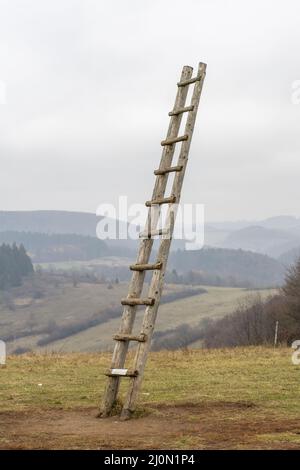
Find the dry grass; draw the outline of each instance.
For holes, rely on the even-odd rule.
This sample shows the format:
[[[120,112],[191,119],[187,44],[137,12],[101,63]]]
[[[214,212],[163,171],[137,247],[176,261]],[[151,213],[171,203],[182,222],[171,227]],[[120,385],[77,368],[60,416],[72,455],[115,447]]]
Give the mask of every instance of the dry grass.
[[[98,405],[104,389],[105,379],[102,373],[110,363],[110,354],[33,354],[8,358],[7,366],[0,371],[0,420],[4,425],[0,434],[0,447],[17,448],[128,448],[300,448],[299,405],[299,367],[291,364],[291,350],[284,348],[249,347],[245,348],[210,350],[197,350],[151,353],[148,364],[138,406],[138,419],[122,424],[116,422],[116,418],[102,421],[95,418]],[[126,379],[123,379],[121,400],[125,391]]]
[[[160,305],[155,331],[161,331],[175,327],[183,323],[193,324],[197,324],[202,318],[207,317],[213,318],[220,317],[232,312],[237,306],[239,301],[250,295],[256,295],[258,291],[238,288],[228,288],[204,286],[208,293],[193,296],[165,304]],[[49,351],[62,351],[67,352],[80,351],[84,352],[89,351],[109,350],[113,347],[111,337],[119,328],[120,318],[115,318],[110,321],[83,331],[68,338],[57,341],[50,344],[45,349]],[[183,290],[187,286],[175,285],[166,285],[165,293],[175,290]],[[141,325],[143,312],[141,311],[137,316],[135,324],[135,330],[138,334]],[[263,290],[258,292],[263,298],[272,294],[275,290]],[[110,296],[110,290],[106,295]],[[119,303],[120,298],[116,299]],[[113,296],[118,292],[116,291]]]
[[[291,350],[283,348],[276,349],[260,347],[241,348],[212,350],[164,351],[150,354],[141,396],[141,405],[155,403],[195,402],[220,400],[231,402],[238,400],[248,401],[284,412],[299,412],[299,368],[291,363]],[[57,405],[64,408],[95,405],[99,400],[103,392],[105,379],[102,373],[109,365],[111,354],[75,354],[32,354],[9,357],[6,367],[1,368],[0,381],[0,394],[1,410],[13,410],[34,407],[51,407]]]
[[[13,334],[18,336],[20,332],[28,330],[33,321],[32,329],[37,330],[47,327],[49,321],[55,321],[57,325],[64,326],[83,321],[110,308],[121,308],[119,300],[127,295],[128,283],[113,284],[110,290],[106,284],[81,283],[74,288],[71,281],[62,280],[56,288],[50,283],[51,279],[44,276],[34,282],[38,285],[37,289],[43,293],[43,297],[38,299],[28,298],[26,283],[21,289],[14,289],[13,293],[20,291],[25,293],[19,297],[14,297],[15,311],[9,310],[1,300],[0,294],[0,324],[2,337]],[[86,341],[85,334],[82,340],[87,347],[84,351],[106,349],[114,330],[107,328],[106,337],[99,335],[90,342]],[[8,348],[11,353],[18,347],[33,349],[37,348],[37,341],[43,336],[37,335],[33,335],[16,339],[8,344]],[[57,348],[46,348],[60,351],[65,344],[73,351],[81,351],[82,342],[76,339],[73,346],[72,337],[57,343]],[[186,286],[176,285],[166,285],[165,294],[172,292],[184,290]],[[99,345],[99,337],[107,342]],[[106,324],[103,324],[105,330]]]

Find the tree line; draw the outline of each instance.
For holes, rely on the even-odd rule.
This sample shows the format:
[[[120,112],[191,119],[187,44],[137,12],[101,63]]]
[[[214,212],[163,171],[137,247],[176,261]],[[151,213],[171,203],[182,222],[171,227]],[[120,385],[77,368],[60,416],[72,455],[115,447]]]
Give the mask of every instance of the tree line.
[[[33,265],[22,244],[18,247],[15,243],[11,246],[7,244],[2,244],[0,247],[0,289],[3,290],[21,285],[23,277],[29,274],[33,273]]]
[[[152,350],[186,348],[196,341],[206,348],[215,348],[260,345],[274,345],[276,323],[278,322],[278,334],[277,338],[278,344],[291,345],[293,341],[300,338],[300,259],[287,271],[283,287],[279,289],[277,294],[263,300],[259,294],[247,298],[241,302],[233,312],[220,319],[213,319],[207,316],[198,323],[193,325],[183,324],[179,325],[175,328],[157,332],[153,336]]]
[[[73,234],[53,234],[39,233],[23,232],[8,231],[4,232],[0,232],[0,243],[10,243],[25,244],[35,263],[50,262],[56,262],[74,260],[84,261],[103,257],[110,254],[109,250],[105,242],[94,237],[88,236],[84,236]]]
[[[248,251],[207,247],[202,248],[204,249],[187,251],[178,250],[170,255],[170,266],[174,270],[172,275],[176,283],[176,273],[183,277],[184,281],[193,284],[199,284],[210,283],[214,285],[238,287],[242,286],[249,287],[266,287],[283,285],[285,269],[280,262],[265,255]]]
[[[295,340],[300,338],[300,259],[287,271],[285,282],[283,286],[278,292],[278,294],[263,301],[258,295],[255,299],[249,299],[237,308],[231,315],[227,315],[222,319],[210,322],[201,332],[201,338],[205,347],[229,347],[255,345],[270,344],[274,344],[276,322],[278,322],[278,343],[289,345]]]
[[[171,271],[167,271],[165,278],[167,283],[175,284],[196,286],[200,285],[207,286],[228,287],[245,288],[249,288],[253,287],[253,283],[246,279],[239,279],[238,276],[229,275],[225,275],[221,276],[217,273],[208,273],[203,271],[191,270],[183,273],[179,273],[175,268]]]

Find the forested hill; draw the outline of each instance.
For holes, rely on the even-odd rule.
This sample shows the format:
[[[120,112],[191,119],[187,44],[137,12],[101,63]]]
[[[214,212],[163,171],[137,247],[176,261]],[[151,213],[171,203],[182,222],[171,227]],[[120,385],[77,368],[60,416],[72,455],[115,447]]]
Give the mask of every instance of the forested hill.
[[[103,257],[109,255],[110,251],[105,242],[94,237],[71,234],[52,234],[10,231],[4,232],[0,232],[0,243],[11,243],[23,244],[30,255],[33,262],[37,263],[50,262],[69,261],[73,260],[84,261]]]
[[[104,218],[93,213],[47,210],[40,211],[0,211],[0,232],[26,232],[52,235],[57,234],[73,234],[81,236],[97,238],[97,225]],[[122,256],[127,254],[132,251],[136,254],[136,240],[126,239],[105,239],[105,242],[115,255]],[[122,233],[126,232],[128,225],[126,222],[114,219],[108,219],[114,226],[117,234],[121,228]],[[27,242],[22,240],[25,246]]]
[[[11,287],[16,287],[22,283],[22,278],[33,272],[33,267],[32,263],[23,246],[23,244],[18,248],[16,244],[11,245],[2,244],[0,247],[0,289],[5,289]]]
[[[233,281],[236,280],[240,283],[245,281],[250,283],[252,286],[263,287],[277,286],[282,284],[284,277],[284,266],[278,261],[265,255],[248,251],[217,248],[205,248],[201,250],[189,251],[183,251],[179,250],[171,254],[170,259],[170,266],[180,273],[186,273],[191,271],[227,278],[231,277]]]
[[[66,233],[70,234],[71,233],[96,237],[96,231],[97,219],[96,214],[88,213],[61,211],[45,211],[0,211],[0,231],[14,231],[35,232],[52,234],[57,233],[61,234]]]

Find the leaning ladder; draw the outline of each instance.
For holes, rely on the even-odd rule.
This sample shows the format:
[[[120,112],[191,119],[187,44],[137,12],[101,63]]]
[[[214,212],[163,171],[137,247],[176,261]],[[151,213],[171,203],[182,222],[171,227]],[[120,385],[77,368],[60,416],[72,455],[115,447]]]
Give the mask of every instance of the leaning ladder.
[[[108,379],[99,416],[106,417],[110,415],[116,402],[121,377],[129,377],[130,383],[121,414],[121,419],[128,419],[134,411],[138,392],[141,385],[144,370],[150,346],[162,291],[168,256],[170,248],[174,226],[175,216],[175,208],[180,200],[182,186],[193,132],[206,69],[206,64],[200,62],[197,75],[192,79],[193,68],[184,65],[178,87],[174,108],[169,114],[171,118],[166,139],[161,142],[163,150],[159,169],[155,170],[156,180],[151,201],[146,201],[146,205],[149,209],[145,230],[140,235],[141,239],[136,264],[129,266],[133,273],[127,298],[120,301],[124,308],[119,331],[113,338],[116,342],[112,359],[111,369],[106,372]],[[141,331],[138,335],[132,334],[137,308],[140,305],[146,306]],[[129,369],[124,368],[130,340],[138,343],[133,368]],[[149,264],[154,237],[163,235],[160,241],[156,263]],[[162,204],[168,204],[165,229],[157,229],[160,215],[160,208]],[[153,271],[147,298],[141,298],[146,271]],[[164,197],[170,172],[174,174],[171,196]],[[177,142],[181,144],[177,165],[171,166]],[[185,128],[183,135],[178,135],[180,128],[183,113],[188,113]],[[190,105],[185,106],[190,84],[194,87]]]

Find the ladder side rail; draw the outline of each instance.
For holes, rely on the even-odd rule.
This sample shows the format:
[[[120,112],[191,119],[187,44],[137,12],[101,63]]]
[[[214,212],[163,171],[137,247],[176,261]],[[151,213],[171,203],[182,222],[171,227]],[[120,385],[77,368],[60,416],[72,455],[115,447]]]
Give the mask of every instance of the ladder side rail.
[[[178,160],[177,164],[183,167],[181,172],[175,173],[171,194],[176,197],[176,203],[180,203],[181,191],[182,187],[186,169],[188,161],[189,152],[193,134],[200,100],[204,81],[206,73],[206,64],[200,62],[198,72],[198,76],[201,76],[201,79],[195,82],[191,103],[193,110],[188,113],[185,129],[185,133],[189,136],[188,140],[182,143],[181,149]]]

